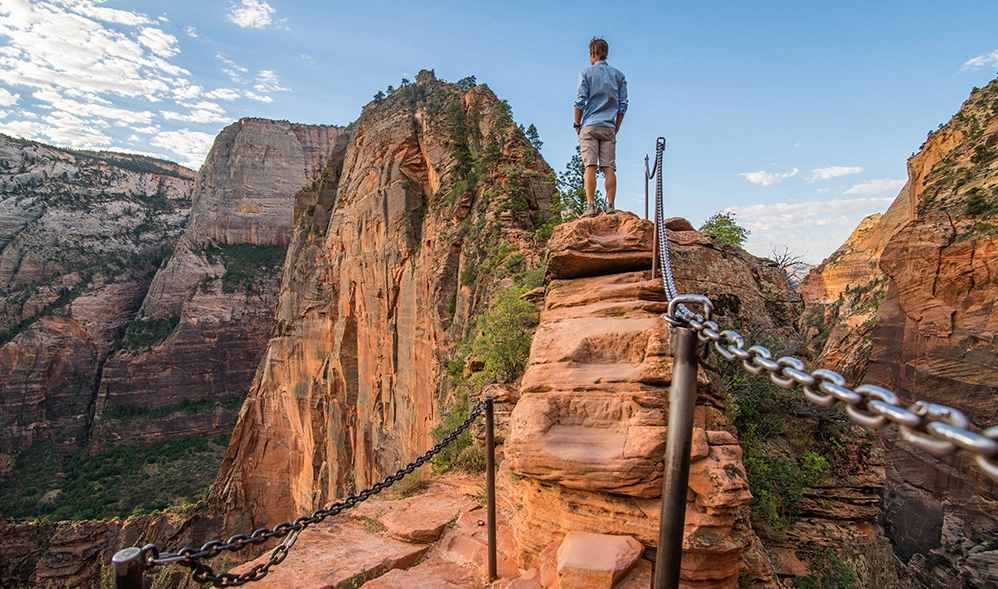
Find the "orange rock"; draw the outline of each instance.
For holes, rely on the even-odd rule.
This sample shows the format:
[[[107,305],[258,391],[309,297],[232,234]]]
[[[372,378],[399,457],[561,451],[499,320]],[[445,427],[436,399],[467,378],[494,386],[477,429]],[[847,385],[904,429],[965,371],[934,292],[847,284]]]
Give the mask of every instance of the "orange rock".
[[[571,587],[599,589],[609,589],[628,573],[641,556],[643,549],[640,543],[628,536],[615,536],[569,531],[559,547],[557,555],[557,569],[560,586],[567,588]]]

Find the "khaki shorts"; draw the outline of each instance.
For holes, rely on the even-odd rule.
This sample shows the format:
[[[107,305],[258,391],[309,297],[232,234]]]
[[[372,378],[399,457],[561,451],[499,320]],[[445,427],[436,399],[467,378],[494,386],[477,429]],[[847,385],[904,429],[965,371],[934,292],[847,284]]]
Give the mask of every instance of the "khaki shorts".
[[[616,135],[614,127],[590,126],[582,127],[579,135],[580,151],[584,166],[598,166],[602,168],[609,167],[615,169],[615,155]]]

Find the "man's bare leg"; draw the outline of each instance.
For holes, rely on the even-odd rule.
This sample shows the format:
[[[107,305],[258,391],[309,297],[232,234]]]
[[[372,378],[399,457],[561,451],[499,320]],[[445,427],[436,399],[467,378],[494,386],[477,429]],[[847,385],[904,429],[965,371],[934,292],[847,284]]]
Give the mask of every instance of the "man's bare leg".
[[[590,166],[586,166],[584,174],[584,184],[588,206],[589,208],[593,208],[595,203],[595,193],[597,180],[596,179],[596,170],[597,166],[592,165]]]
[[[614,206],[616,189],[616,178],[614,169],[611,167],[603,167],[602,169],[605,176],[605,187],[607,194],[608,210],[614,210]],[[595,172],[594,174],[594,184],[595,182]]]

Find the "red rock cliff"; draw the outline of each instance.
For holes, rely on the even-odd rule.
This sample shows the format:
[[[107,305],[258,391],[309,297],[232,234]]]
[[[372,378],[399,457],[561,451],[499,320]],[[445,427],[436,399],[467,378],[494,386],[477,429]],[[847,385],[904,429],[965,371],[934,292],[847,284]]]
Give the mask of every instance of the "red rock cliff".
[[[488,302],[498,276],[481,275],[472,284],[459,278],[463,269],[481,263],[483,247],[490,257],[501,247],[533,257],[530,211],[546,210],[551,201],[550,170],[513,124],[507,106],[482,85],[465,92],[422,71],[416,82],[369,106],[342,138],[316,185],[296,195],[294,229],[277,307],[277,322],[245,404],[210,499],[218,508],[248,516],[254,526],[293,518],[353,489],[365,487],[426,449],[442,403],[442,360],[464,333],[473,309]]]

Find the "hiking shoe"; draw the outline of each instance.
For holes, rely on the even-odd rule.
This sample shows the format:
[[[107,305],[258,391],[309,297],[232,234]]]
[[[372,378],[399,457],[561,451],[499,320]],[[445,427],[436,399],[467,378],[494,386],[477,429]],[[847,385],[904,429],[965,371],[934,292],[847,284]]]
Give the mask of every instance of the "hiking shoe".
[[[598,214],[595,208],[591,206],[587,206],[585,210],[580,217],[583,218],[595,217]]]
[[[617,214],[613,205],[608,205],[607,209],[605,210],[605,214],[610,215],[612,215]]]

